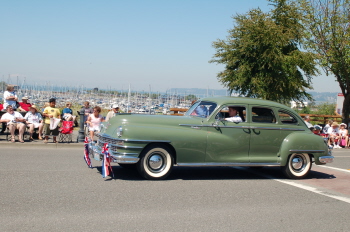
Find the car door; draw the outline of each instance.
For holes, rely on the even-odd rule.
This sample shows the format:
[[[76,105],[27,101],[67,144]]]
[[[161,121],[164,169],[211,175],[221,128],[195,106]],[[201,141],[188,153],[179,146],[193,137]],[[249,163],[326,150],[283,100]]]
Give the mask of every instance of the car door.
[[[256,105],[249,105],[249,110],[251,113],[249,119],[251,132],[250,143],[249,155],[250,163],[277,163],[279,150],[284,138],[281,135],[280,130],[280,126],[277,121],[276,112],[273,107]]]
[[[249,163],[249,147],[250,135],[249,124],[246,119],[246,111],[247,105],[229,105],[231,104],[223,106],[216,115],[213,115],[212,123],[215,125],[208,127],[207,145],[206,154],[206,163]],[[225,118],[229,117],[227,110],[229,106],[233,106],[239,108],[241,120],[243,121],[238,123],[226,121]]]

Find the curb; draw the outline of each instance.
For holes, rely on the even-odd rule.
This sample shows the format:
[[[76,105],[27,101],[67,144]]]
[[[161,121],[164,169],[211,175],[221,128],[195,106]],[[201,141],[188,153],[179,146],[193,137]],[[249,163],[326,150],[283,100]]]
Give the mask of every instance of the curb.
[[[1,140],[0,144],[0,148],[1,146],[18,147],[48,147],[46,148],[55,147],[68,147],[75,148],[79,147],[82,148],[84,147],[84,143],[75,143],[77,142],[69,143],[54,143],[50,142],[46,144],[43,142],[26,142],[22,143],[18,142],[13,143],[5,141],[3,143]]]

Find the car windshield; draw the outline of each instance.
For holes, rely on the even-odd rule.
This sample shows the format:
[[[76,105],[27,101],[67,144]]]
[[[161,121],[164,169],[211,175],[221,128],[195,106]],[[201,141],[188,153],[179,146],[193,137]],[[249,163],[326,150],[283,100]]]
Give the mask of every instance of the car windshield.
[[[206,118],[210,116],[215,109],[217,105],[217,104],[212,102],[200,101],[201,102],[197,102],[191,106],[191,108],[187,111],[185,115],[188,116],[193,116],[197,117]]]

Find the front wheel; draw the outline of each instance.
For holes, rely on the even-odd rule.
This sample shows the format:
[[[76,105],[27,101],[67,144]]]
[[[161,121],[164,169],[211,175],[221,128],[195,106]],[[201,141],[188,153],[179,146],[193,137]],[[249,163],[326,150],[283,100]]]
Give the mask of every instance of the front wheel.
[[[295,153],[291,155],[290,156],[286,166],[281,167],[283,172],[288,178],[295,179],[301,179],[307,176],[308,175],[312,165],[311,160],[309,155],[305,153],[299,154]]]
[[[142,153],[140,161],[137,164],[137,168],[139,172],[143,177],[147,179],[154,180],[165,179],[170,173],[172,169],[173,165],[173,156],[170,150],[167,146],[156,144],[154,144],[145,149]]]

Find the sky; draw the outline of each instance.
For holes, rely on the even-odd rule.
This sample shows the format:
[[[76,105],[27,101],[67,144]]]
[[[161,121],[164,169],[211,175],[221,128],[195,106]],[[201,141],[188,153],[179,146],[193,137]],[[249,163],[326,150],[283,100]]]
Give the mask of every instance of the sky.
[[[9,0],[0,2],[0,26],[2,30],[0,50],[0,81],[16,83],[18,79],[21,84],[25,79],[28,84],[49,84],[61,86],[83,86],[89,88],[97,87],[103,89],[127,89],[130,83],[132,89],[137,91],[148,90],[163,92],[171,88],[198,88],[223,89],[224,87],[217,79],[217,73],[223,70],[225,66],[209,63],[215,52],[212,43],[218,39],[225,39],[228,34],[228,30],[234,27],[232,16],[245,13],[249,10],[258,7],[264,11],[269,9],[268,1],[262,0],[140,0],[62,0],[58,1],[42,0]],[[334,77],[322,75],[313,79],[314,92],[339,92],[340,88]]]

